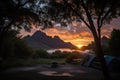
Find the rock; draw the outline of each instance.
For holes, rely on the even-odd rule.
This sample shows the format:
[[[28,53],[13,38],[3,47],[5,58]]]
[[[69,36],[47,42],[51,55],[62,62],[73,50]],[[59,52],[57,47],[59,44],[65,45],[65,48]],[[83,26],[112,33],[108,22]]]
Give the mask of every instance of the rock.
[[[58,63],[56,62],[52,62],[51,67],[52,68],[57,68],[58,67]]]

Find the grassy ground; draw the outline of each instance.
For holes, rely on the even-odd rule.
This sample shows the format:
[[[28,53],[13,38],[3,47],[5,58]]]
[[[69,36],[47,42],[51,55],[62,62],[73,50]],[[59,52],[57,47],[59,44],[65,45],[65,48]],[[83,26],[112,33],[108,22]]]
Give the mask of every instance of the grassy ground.
[[[39,74],[35,71],[17,71],[13,72],[0,72],[0,80],[91,80],[89,79],[85,77],[86,78],[75,77],[71,77],[57,76],[47,76],[40,74]],[[41,58],[37,59],[29,59],[25,60],[21,59],[14,61],[9,61],[11,62],[7,61],[6,64],[4,61],[4,66],[9,67],[7,68],[16,67],[29,66],[33,66],[43,64],[51,64],[52,62],[56,62],[60,64],[65,64],[65,59],[50,59]],[[96,79],[91,79],[94,80]]]
[[[93,79],[86,78],[88,77],[83,78],[77,77],[70,77],[56,76],[58,77],[52,76],[47,76],[39,74],[35,71],[19,71],[15,72],[7,72],[3,73],[5,72],[0,72],[0,80],[97,80],[92,78]],[[53,62],[58,62],[60,64],[64,64],[65,63],[65,59],[48,59],[40,58],[38,59],[32,59],[22,60],[22,59],[17,61],[13,61],[13,62],[6,64],[8,63],[4,63],[4,65],[14,67],[19,66],[17,67],[24,66],[34,66],[40,64],[38,65],[43,64],[51,64]],[[115,74],[114,79],[110,79],[113,80],[119,80],[119,76],[116,76]]]
[[[40,58],[36,59],[25,59],[27,60],[21,59],[10,61],[6,61],[2,63],[2,66],[5,68],[17,67],[26,66],[33,66],[43,64],[51,64],[52,62],[56,62],[60,64],[65,64],[65,62],[66,64],[65,59],[49,59],[43,58]]]

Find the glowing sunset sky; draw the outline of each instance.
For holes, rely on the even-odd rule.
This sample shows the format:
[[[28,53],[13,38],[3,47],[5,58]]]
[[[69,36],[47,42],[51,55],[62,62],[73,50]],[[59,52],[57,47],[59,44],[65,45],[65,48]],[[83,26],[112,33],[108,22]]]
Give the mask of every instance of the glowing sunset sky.
[[[58,24],[54,26],[54,28],[45,29],[43,32],[44,32],[48,35],[51,36],[55,37],[53,36],[58,36],[63,40],[66,42],[70,42],[75,45],[79,47],[84,46],[82,45],[86,45],[92,41],[93,41],[93,39],[92,35],[89,30],[83,23],[79,23],[73,22],[72,24],[66,27],[62,27],[59,25]],[[113,28],[120,29],[120,17],[116,19],[115,19],[109,24],[104,25],[102,28],[102,36],[104,35],[108,37],[109,37],[111,32],[113,29]],[[22,33],[23,35],[32,34],[36,31],[36,29],[32,29],[31,33],[25,32],[23,31]]]
[[[86,45],[92,41],[93,39],[90,37],[88,37],[89,33],[87,32],[75,33],[77,32],[72,32],[65,30],[61,30],[54,28],[52,29],[47,29],[44,31],[47,35],[51,36],[55,36],[56,35],[60,37],[60,38],[66,42],[70,42],[75,45],[80,47],[84,45]],[[85,37],[84,38],[84,36],[85,36]]]

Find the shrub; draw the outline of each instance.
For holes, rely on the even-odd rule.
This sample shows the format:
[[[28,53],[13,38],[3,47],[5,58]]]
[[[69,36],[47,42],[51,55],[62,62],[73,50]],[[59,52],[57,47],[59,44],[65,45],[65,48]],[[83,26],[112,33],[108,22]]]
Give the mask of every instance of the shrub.
[[[28,44],[23,40],[19,39],[16,39],[15,42],[15,51],[14,56],[17,58],[21,58],[26,59],[32,57],[32,56],[34,52],[32,48],[26,45]]]
[[[49,53],[47,51],[40,49],[38,50],[36,50],[34,56],[33,54],[33,58],[49,58]]]
[[[64,51],[63,52],[59,50],[56,51],[51,54],[51,58],[64,58],[68,57],[71,53],[72,52],[68,52]]]
[[[63,53],[59,50],[56,51],[51,54],[51,58],[61,58],[61,54]]]
[[[73,52],[66,58],[66,62],[69,63],[73,62],[73,59],[81,59],[83,57],[79,54],[81,53],[75,52]]]

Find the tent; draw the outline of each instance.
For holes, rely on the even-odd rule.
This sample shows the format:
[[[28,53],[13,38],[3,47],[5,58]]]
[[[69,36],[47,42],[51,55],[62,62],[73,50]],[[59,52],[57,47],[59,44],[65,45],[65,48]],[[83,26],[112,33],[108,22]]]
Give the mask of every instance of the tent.
[[[117,57],[106,55],[104,57],[109,71],[114,72],[119,72],[120,74],[120,57]],[[100,69],[101,65],[100,67],[100,61],[98,61],[96,56],[94,54],[90,54],[86,57],[85,58],[81,64],[82,66],[95,68],[98,69]]]

